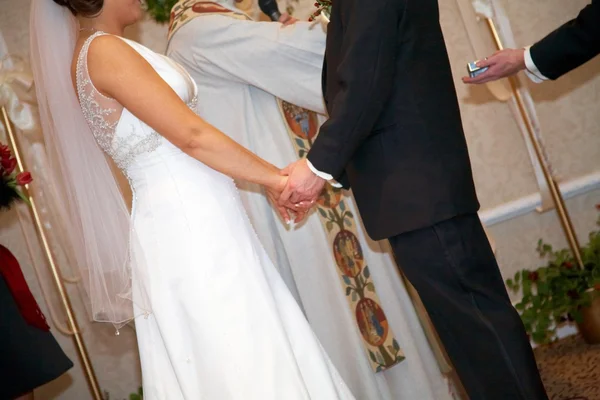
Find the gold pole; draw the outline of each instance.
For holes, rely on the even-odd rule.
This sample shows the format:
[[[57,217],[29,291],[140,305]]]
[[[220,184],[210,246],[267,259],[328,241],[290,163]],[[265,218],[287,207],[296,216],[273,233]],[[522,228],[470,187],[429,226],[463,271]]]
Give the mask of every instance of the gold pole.
[[[523,98],[517,87],[513,77],[508,77],[519,110],[527,128],[527,131],[542,169],[545,178],[563,230],[574,257],[579,267],[583,269],[584,266],[579,243],[561,193],[559,188],[544,160],[543,153],[539,143],[535,136],[533,126],[526,111]],[[498,50],[503,50],[503,45],[494,22],[491,18],[486,18],[487,23],[491,31]]]
[[[30,209],[48,261],[52,273],[53,279],[62,301],[73,336],[90,388],[94,400],[103,400],[100,390],[99,385],[78,325],[75,314],[72,308],[69,298],[62,281],[52,253],[34,200],[30,193],[28,185],[25,185],[25,194],[28,198],[31,205]],[[6,108],[2,106],[1,110],[3,119],[17,162],[20,171],[25,171],[24,164],[19,151],[17,143]]]

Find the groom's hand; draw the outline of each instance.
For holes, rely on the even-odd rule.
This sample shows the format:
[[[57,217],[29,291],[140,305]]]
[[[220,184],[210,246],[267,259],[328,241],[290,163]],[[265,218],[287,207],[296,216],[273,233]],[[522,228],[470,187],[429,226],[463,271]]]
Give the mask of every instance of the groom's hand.
[[[303,219],[308,211],[314,204],[322,191],[326,181],[313,173],[308,166],[306,159],[301,159],[283,169],[281,173],[288,176],[288,181],[279,199],[279,206],[291,205],[292,209],[296,211],[297,217],[295,221],[298,222]]]

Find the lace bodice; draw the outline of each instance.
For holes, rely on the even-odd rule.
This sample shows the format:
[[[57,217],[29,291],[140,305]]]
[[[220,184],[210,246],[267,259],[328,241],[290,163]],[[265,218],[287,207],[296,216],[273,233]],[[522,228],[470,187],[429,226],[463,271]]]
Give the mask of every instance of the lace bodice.
[[[130,113],[116,100],[105,96],[96,89],[88,73],[87,56],[91,42],[97,37],[107,33],[101,32],[96,32],[87,39],[82,48],[77,60],[76,77],[77,93],[84,116],[98,144],[113,160],[120,169],[125,172],[140,154],[152,153],[166,141],[158,133]],[[150,63],[160,75],[190,107],[195,110],[197,101],[197,87],[187,72],[180,66],[166,57],[153,52],[138,43],[121,38]]]

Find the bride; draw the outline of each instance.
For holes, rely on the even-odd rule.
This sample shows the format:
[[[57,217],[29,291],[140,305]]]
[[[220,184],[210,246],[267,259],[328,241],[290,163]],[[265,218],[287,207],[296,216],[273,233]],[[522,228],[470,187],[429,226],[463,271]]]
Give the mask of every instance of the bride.
[[[63,186],[55,189],[64,194],[64,208],[56,211],[68,222],[70,247],[82,272],[94,320],[113,323],[118,328],[135,318],[142,367],[144,399],[239,400],[354,399],[324,352],[295,301],[260,244],[244,212],[232,178],[262,184],[276,200],[286,182],[279,170],[237,144],[193,113],[197,97],[202,95],[184,69],[169,59],[122,37],[124,28],[141,19],[142,9],[139,0],[33,0],[31,18],[31,54],[45,142],[54,164],[63,176]],[[129,182],[133,197],[130,212],[111,168],[117,167]],[[286,210],[278,210],[287,218]]]

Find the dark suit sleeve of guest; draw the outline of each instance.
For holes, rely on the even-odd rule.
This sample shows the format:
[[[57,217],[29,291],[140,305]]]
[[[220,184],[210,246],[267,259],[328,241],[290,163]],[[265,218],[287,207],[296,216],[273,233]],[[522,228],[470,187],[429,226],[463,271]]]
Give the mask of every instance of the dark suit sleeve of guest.
[[[319,135],[308,154],[308,158],[317,170],[330,174],[335,178],[339,178],[355,151],[371,132],[391,92],[395,69],[395,57],[397,37],[398,12],[394,0],[346,0],[339,5],[345,8],[341,12],[349,16],[342,44],[340,62],[335,76],[328,76],[327,79],[338,79],[340,90],[331,101],[329,119],[321,128]]]
[[[585,7],[576,18],[563,25],[548,35],[530,48],[532,60],[540,72],[549,79],[555,79],[585,63],[600,53],[600,0],[593,0],[591,4]]]

